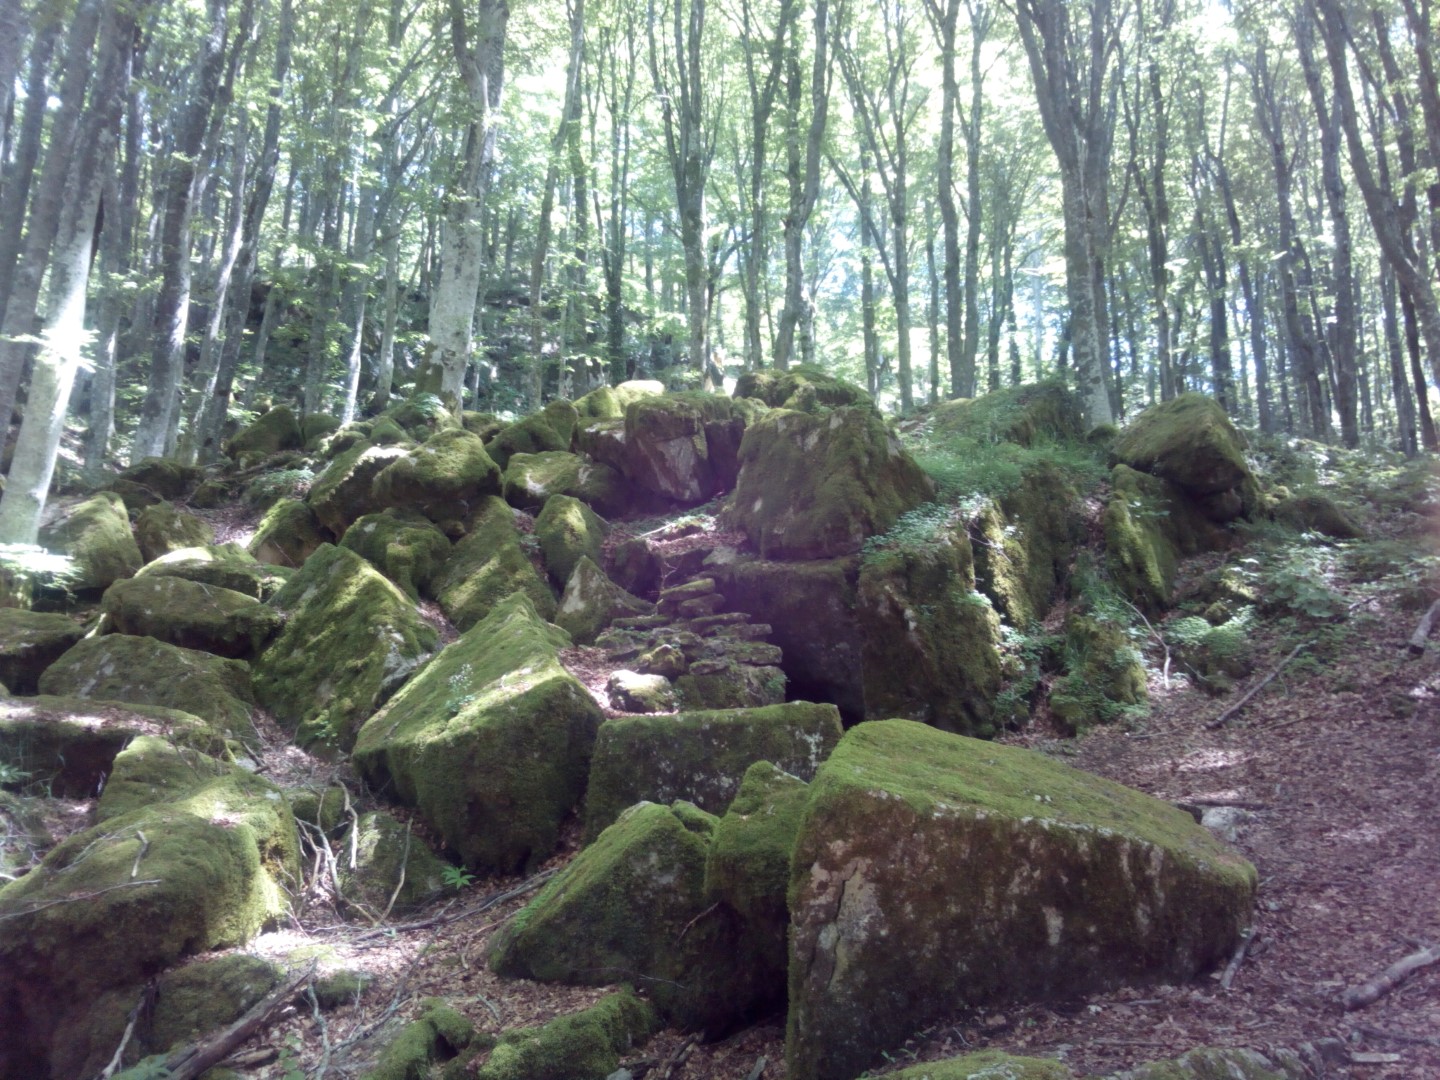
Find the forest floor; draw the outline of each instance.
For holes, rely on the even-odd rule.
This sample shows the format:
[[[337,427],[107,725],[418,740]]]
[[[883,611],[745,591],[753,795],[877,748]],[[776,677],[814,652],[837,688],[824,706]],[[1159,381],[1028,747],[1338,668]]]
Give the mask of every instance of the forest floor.
[[[1063,1059],[1079,1076],[1109,1072],[1205,1046],[1279,1048],[1332,1039],[1330,1076],[1386,1080],[1440,1077],[1440,964],[1422,971],[1367,1008],[1346,1013],[1338,997],[1422,946],[1440,943],[1440,833],[1436,821],[1440,771],[1440,638],[1418,659],[1404,647],[1419,615],[1384,594],[1357,601],[1342,622],[1281,620],[1259,624],[1251,641],[1255,672],[1224,697],[1209,696],[1166,667],[1158,638],[1150,652],[1150,710],[1144,718],[1066,739],[1041,716],[1028,728],[1003,739],[1196,810],[1229,807],[1234,846],[1257,866],[1260,881],[1253,935],[1227,990],[1218,971],[1187,985],[1133,988],[1057,1003],[960,1012],[916,1035],[867,1075],[877,1076],[911,1064],[986,1048]],[[343,920],[320,889],[290,926],[264,935],[246,950],[279,960],[316,955],[324,970],[364,970],[375,980],[356,1002],[324,1014],[300,1001],[229,1063],[248,1077],[360,1077],[424,997],[444,996],[485,1032],[533,1025],[587,1006],[607,991],[498,978],[485,965],[488,942],[541,882],[575,855],[580,835],[573,822],[560,851],[532,879],[474,881],[426,910],[375,927]],[[778,1018],[708,1045],[673,1031],[662,1032],[622,1063],[637,1080],[776,1080],[783,1077],[784,1020]],[[359,790],[346,765],[321,762],[289,746],[278,729],[261,724],[268,746],[261,768],[282,784],[340,779]],[[599,650],[575,648],[564,657],[593,691],[603,688],[608,669]],[[1226,725],[1213,722],[1302,642],[1307,646]],[[210,515],[222,541],[244,537],[245,515],[227,511]]]

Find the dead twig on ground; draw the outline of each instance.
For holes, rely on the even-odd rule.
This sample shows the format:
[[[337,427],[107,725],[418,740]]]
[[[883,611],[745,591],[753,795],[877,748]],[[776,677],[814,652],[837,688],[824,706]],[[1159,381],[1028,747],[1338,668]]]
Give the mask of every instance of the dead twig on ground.
[[[1420,1036],[1405,1032],[1393,1031],[1370,1027],[1361,1027],[1356,1030],[1362,1035],[1368,1038],[1414,1045],[1440,1047],[1440,1037]]]
[[[116,1074],[122,1066],[124,1053],[133,1036],[139,1018],[153,996],[156,989],[152,981],[145,988],[128,1015],[127,1022],[120,1042],[114,1054],[104,1070],[100,1073],[99,1080],[108,1080]]]
[[[1425,652],[1428,639],[1440,614],[1440,600],[1435,600],[1423,615],[1409,641],[1407,646],[1409,654],[1413,657],[1419,657]]]
[[[1430,946],[1404,957],[1371,979],[1344,992],[1339,1000],[1347,1012],[1368,1006],[1383,997],[1417,972],[1440,961],[1440,946]]]
[[[1308,647],[1308,643],[1301,643],[1294,648],[1271,672],[1244,694],[1240,700],[1206,725],[1207,729],[1217,729],[1225,726],[1261,690],[1276,678],[1287,665],[1303,650]]]
[[[1220,980],[1221,987],[1225,990],[1229,990],[1251,947],[1257,939],[1259,935],[1252,930],[1248,930],[1243,933],[1240,942],[1230,960]]]
[[[454,913],[449,913],[449,906],[433,916],[364,933],[352,939],[352,943],[359,943],[376,937],[387,936],[397,933],[438,927],[491,909],[499,904],[526,894],[553,877],[557,870],[553,868],[535,875],[515,887],[491,894],[478,904]]]

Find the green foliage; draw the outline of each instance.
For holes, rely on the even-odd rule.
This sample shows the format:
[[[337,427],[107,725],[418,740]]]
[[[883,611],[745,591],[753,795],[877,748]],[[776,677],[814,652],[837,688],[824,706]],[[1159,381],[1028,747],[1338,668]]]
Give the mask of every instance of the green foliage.
[[[1241,560],[1242,571],[1255,583],[1265,606],[1278,610],[1284,610],[1316,620],[1327,620],[1344,616],[1348,606],[1347,599],[1335,584],[1340,559],[1336,551],[1323,545],[1318,537],[1303,533],[1297,541]]]
[[[960,520],[960,515],[955,507],[936,502],[929,502],[901,515],[888,532],[867,538],[862,547],[862,561],[867,565],[872,565],[885,553],[900,550],[910,551],[932,549],[948,542],[947,538]]]
[[[67,594],[81,572],[75,560],[68,556],[50,552],[36,545],[0,544],[0,606],[28,608],[38,592],[53,591]]]
[[[448,865],[441,870],[442,880],[447,887],[458,890],[463,889],[473,884],[476,879],[474,874],[467,872],[464,868],[452,865]]]
[[[246,491],[246,500],[254,506],[269,506],[283,498],[303,499],[308,492],[315,475],[307,465],[264,473],[251,482]]]
[[[1100,455],[1090,446],[1037,441],[1028,447],[1009,442],[990,442],[968,436],[933,433],[916,440],[911,447],[911,452],[922,469],[935,481],[941,500],[945,502],[961,502],[978,495],[999,499],[1018,490],[1031,470],[1049,465],[1065,473],[1082,491],[1092,488],[1105,480],[1106,470]]]
[[[0,759],[0,787],[12,787],[21,785],[30,777],[30,773],[7,761]]]

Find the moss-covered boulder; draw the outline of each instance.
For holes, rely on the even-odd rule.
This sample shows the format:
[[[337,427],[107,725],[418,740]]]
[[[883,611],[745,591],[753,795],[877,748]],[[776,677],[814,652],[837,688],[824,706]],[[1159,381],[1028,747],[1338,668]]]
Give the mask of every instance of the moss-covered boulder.
[[[694,663],[675,678],[675,685],[682,707],[688,710],[749,710],[780,704],[786,700],[786,681],[784,673],[779,667],[732,662],[721,659]]]
[[[407,449],[413,448],[415,443],[406,429],[391,417],[383,415],[370,422],[367,434],[368,441],[374,446]]]
[[[300,450],[306,445],[299,420],[294,411],[287,406],[282,405],[272,408],[225,443],[224,450],[232,459],[239,460],[242,455],[262,457],[289,450]]]
[[[1114,459],[1137,470],[1168,480],[1188,495],[1201,500],[1200,505],[1210,519],[1223,522],[1256,508],[1256,484],[1244,456],[1244,441],[1218,401],[1206,395],[1191,392],[1147,408],[1136,417],[1113,444]],[[1229,499],[1217,498],[1228,493],[1233,497]]]
[[[415,512],[391,508],[381,513],[364,515],[347,529],[340,545],[361,555],[413,600],[428,594],[429,586],[452,551],[450,541],[429,519]]]
[[[144,734],[136,737],[116,756],[95,808],[94,823],[100,824],[129,815],[150,805],[178,798],[200,785],[230,775],[236,766],[195,747],[163,736]]]
[[[624,416],[625,405],[615,390],[607,385],[599,387],[577,399],[573,403],[576,409],[578,422],[582,424],[589,420],[604,419],[618,419]]]
[[[125,505],[120,496],[112,492],[101,492],[69,508],[59,518],[40,530],[38,544],[48,550],[65,554],[73,560],[73,572],[67,583],[70,589],[80,594],[99,594],[116,581],[133,575],[144,561],[132,531]]]
[[[424,840],[392,815],[378,810],[360,814],[352,827],[355,835],[344,838],[345,850],[355,855],[339,861],[339,885],[345,902],[373,918],[379,918],[388,910],[396,917],[414,910],[441,895],[446,889],[444,874],[447,864],[432,853]]]
[[[831,408],[858,405],[873,405],[873,400],[863,388],[813,366],[800,365],[780,372],[762,370],[746,372],[737,380],[734,392],[735,398],[752,398],[762,401],[768,406],[801,412],[814,413]]]
[[[140,1049],[157,1055],[194,1041],[223,1027],[237,1019],[280,983],[285,973],[275,964],[258,956],[236,953],[197,961],[164,973],[156,982],[153,1006],[136,1032]]]
[[[0,718],[0,758],[59,798],[86,799],[111,786],[106,779],[113,776],[117,755],[144,735],[167,741],[168,745],[183,746],[209,754],[224,753],[225,745],[222,735],[195,716],[177,710],[99,700],[42,695],[8,702]]]
[[[623,472],[632,483],[645,491],[685,505],[703,503],[719,490],[706,439],[705,414],[697,403],[678,396],[645,397],[630,404],[626,410],[623,436],[624,454]]]
[[[640,716],[609,719],[600,729],[591,766],[585,817],[585,837],[593,840],[629,806],[642,800],[666,803],[682,798],[711,813],[723,813],[735,796],[747,769],[757,761],[769,761],[799,778],[808,779],[831,752],[842,734],[839,714],[834,706],[799,701],[762,708],[691,712],[665,716]]]
[[[283,585],[285,577],[234,543],[179,549],[148,563],[137,572],[136,578],[171,576],[237,592],[261,600],[268,598]]]
[[[1317,1073],[1296,1052],[1287,1050],[1272,1051],[1273,1059],[1252,1049],[1201,1047],[1170,1060],[1151,1062],[1112,1074],[1105,1080],[1308,1080]]]
[[[790,860],[800,829],[808,796],[808,784],[767,761],[756,762],[745,772],[739,790],[716,828],[707,857],[705,884],[707,895],[734,912],[740,923],[739,943],[745,954],[740,966],[750,974],[747,1010],[759,1015],[784,1004],[788,953],[787,942],[789,922],[787,899]]]
[[[355,764],[373,787],[405,803],[417,806],[446,846],[477,871],[503,873],[532,869],[552,853],[563,821],[581,800],[601,712],[582,685],[559,664],[556,653],[569,642],[564,632],[544,621],[524,593],[516,593],[497,604],[490,614],[447,647],[378,714],[365,723],[354,748]]]
[[[202,547],[215,542],[215,531],[206,520],[176,509],[172,503],[157,503],[144,508],[135,519],[135,540],[140,546],[140,553],[146,562],[185,547]]]
[[[778,410],[765,415],[747,428],[740,450],[740,471],[729,515],[765,558],[820,559],[857,553],[868,537],[890,530],[900,515],[915,508],[933,494],[931,481],[902,447],[873,408],[850,406],[815,415]]]
[[[1084,436],[1083,414],[1077,396],[1060,382],[1045,381],[996,391],[973,399],[960,399],[939,403],[933,410],[933,430],[941,435],[963,435],[984,443],[1009,442],[1028,447],[1044,442],[1076,442]]]
[[[423,442],[436,433],[446,430],[461,429],[463,424],[438,396],[433,394],[423,394],[413,396],[387,409],[383,415],[403,428],[411,438]]]
[[[478,623],[501,601],[518,592],[527,595],[542,618],[551,619],[555,613],[555,598],[549,586],[528,555],[518,528],[514,511],[499,497],[489,496],[482,501],[468,535],[455,544],[447,560],[433,581],[432,591],[448,618],[463,631]]]
[[[532,513],[540,510],[555,495],[574,496],[605,517],[623,515],[631,504],[629,486],[621,475],[613,468],[564,451],[549,451],[532,454],[517,453],[512,455],[504,475],[504,498],[510,505]]]
[[[790,697],[805,700],[836,703],[847,725],[866,717],[862,657],[865,644],[857,613],[858,558],[850,558],[791,563],[751,558],[724,547],[707,561],[706,572],[713,576],[731,611],[740,611],[771,627],[770,640],[783,651],[782,665]],[[818,626],[826,627],[824,633],[815,632]]]
[[[334,458],[312,485],[307,501],[317,520],[336,537],[342,536],[348,526],[366,513],[384,508],[377,504],[373,491],[373,483],[379,474],[408,455],[408,451],[401,446],[365,445],[361,444]]]
[[[1366,532],[1353,515],[1332,498],[1320,492],[1309,492],[1281,498],[1272,510],[1276,519],[1299,530],[1317,533],[1338,540],[1357,540],[1365,538]]]
[[[300,426],[303,448],[306,453],[315,453],[319,451],[327,438],[340,429],[342,425],[340,419],[333,415],[324,413],[306,414],[301,421]]]
[[[35,694],[41,674],[84,636],[83,628],[65,615],[35,612],[20,608],[0,607],[0,682],[13,694]]]
[[[151,457],[143,459],[121,471],[108,487],[121,496],[129,510],[135,511],[162,500],[186,499],[191,496],[201,482],[204,474],[201,468],[168,458]]]
[[[144,636],[110,634],[81,641],[45,671],[37,684],[41,694],[90,698],[154,706],[188,712],[227,733],[250,733],[250,707],[253,702],[248,664],[172,645]]]
[[[442,999],[433,998],[425,1000],[417,1018],[405,1026],[382,1052],[375,1068],[364,1075],[364,1080],[426,1080],[433,1075],[432,1067],[456,1059],[476,1038],[474,1025],[461,1013]]]
[[[993,734],[993,703],[1001,684],[999,620],[988,598],[976,590],[972,549],[961,515],[934,506],[934,513],[918,515],[877,543],[863,556],[858,588],[858,618],[863,631],[862,663],[867,717],[915,719],[957,733],[981,736]]]
[[[1205,618],[1192,616],[1171,620],[1164,625],[1165,638],[1177,663],[1204,689],[1213,693],[1223,693],[1234,687],[1234,680],[1250,675],[1254,671],[1256,650],[1252,639],[1255,627],[1254,611],[1243,607],[1238,613],[1213,624]]]
[[[550,580],[562,588],[581,558],[586,557],[597,563],[601,562],[604,540],[610,529],[606,521],[579,499],[569,495],[559,494],[548,498],[536,519],[534,531]]]
[[[540,411],[506,426],[485,446],[493,461],[503,470],[507,468],[512,455],[519,453],[533,453],[570,450],[578,418],[574,406],[570,402],[554,401]]]
[[[1146,676],[1140,653],[1123,626],[1104,618],[1072,611],[1067,616],[1065,626],[1065,674],[1052,685],[1049,702],[1052,715],[1073,731],[1083,731],[1097,724],[1119,719],[1127,710],[1143,705],[1147,700]]]
[[[0,1076],[66,1078],[96,1074],[115,1049],[109,1032],[96,1039],[90,1019],[92,1009],[105,994],[123,990],[127,1004],[133,1003],[145,981],[184,956],[242,943],[288,908],[288,890],[300,879],[295,824],[280,792],[263,778],[235,769],[216,779],[204,778],[172,799],[152,804],[73,835],[49,853],[40,867],[0,890],[0,1031]]]
[[[105,593],[101,603],[107,632],[151,637],[169,644],[231,658],[248,659],[256,655],[280,628],[282,616],[250,595],[174,576],[146,575],[115,583]]]
[[[314,554],[269,603],[286,617],[285,627],[254,665],[255,696],[303,743],[325,742],[349,749],[361,724],[434,652],[439,635],[402,592],[362,557],[347,549],[327,544]]]
[[[648,988],[650,999],[666,1020],[683,1027],[722,1030],[734,1014],[730,988],[735,984],[733,926],[719,909],[707,914],[704,874],[707,847],[717,820],[687,804],[640,803],[630,809],[556,876],[503,929],[492,947],[490,966],[500,975],[582,985],[640,981]]]
[[[792,866],[789,900],[792,919],[786,1064],[794,1080],[847,1080],[961,1000],[970,1006],[1071,996],[1122,984],[1191,978],[1231,953],[1249,917],[1256,879],[1254,869],[1216,841],[1183,810],[1024,750],[963,738],[902,719],[861,724],[849,731],[814,779]]]
[[[1059,1061],[1044,1058],[1022,1057],[996,1050],[987,1050],[956,1057],[917,1065],[889,1074],[892,1080],[1073,1080],[1074,1075],[1068,1067]]]
[[[293,499],[280,499],[265,513],[247,549],[248,553],[260,563],[293,568],[301,565],[320,547],[334,538],[329,530],[320,524],[308,503]]]
[[[621,1056],[644,1042],[660,1028],[659,1020],[653,1008],[628,988],[601,998],[593,1005],[577,1013],[556,1018],[540,1026],[509,1031],[502,1036],[485,1063],[473,1074],[480,1080],[573,1080],[611,1077],[618,1068]]]
[[[1122,465],[1115,465],[1111,475],[1111,492],[1102,518],[1107,564],[1111,579],[1124,596],[1147,613],[1155,614],[1170,606],[1180,557],[1208,550],[1221,550],[1229,544],[1228,534],[1204,517],[1192,502],[1167,481]]]
[[[611,707],[621,712],[638,713],[669,713],[675,711],[677,700],[674,688],[669,679],[662,675],[621,669],[613,672],[607,682],[606,691]]]
[[[570,576],[556,611],[555,622],[570,635],[576,644],[590,644],[617,618],[653,614],[655,606],[628,593],[608,578],[600,567],[587,556],[582,556]]]
[[[478,436],[487,443],[493,439],[507,424],[492,413],[465,410],[462,414],[462,425],[464,429]]]
[[[435,521],[457,521],[465,518],[483,497],[500,491],[502,473],[487,453],[481,438],[460,428],[437,431],[419,447],[389,464],[375,476],[372,489],[375,507],[398,507],[416,511]]]

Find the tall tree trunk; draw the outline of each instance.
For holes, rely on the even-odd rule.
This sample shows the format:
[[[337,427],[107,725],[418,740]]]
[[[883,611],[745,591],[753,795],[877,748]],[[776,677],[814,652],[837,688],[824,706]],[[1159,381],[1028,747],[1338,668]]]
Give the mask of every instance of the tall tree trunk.
[[[207,27],[199,46],[194,77],[176,124],[176,139],[166,171],[161,239],[161,281],[153,316],[153,344],[150,373],[131,452],[132,461],[163,455],[177,423],[176,404],[182,370],[191,281],[190,248],[197,173],[206,167],[200,156],[223,73],[228,29],[228,0],[207,0]]]
[[[1382,265],[1380,287],[1385,355],[1388,363],[1397,430],[1402,452],[1411,458],[1418,452],[1415,407],[1406,372],[1397,308],[1396,287],[1393,272],[1388,266]]]
[[[50,279],[43,344],[35,364],[28,404],[0,505],[0,543],[34,544],[52,479],[70,393],[81,360],[87,287],[101,195],[113,164],[114,152],[135,46],[135,19],[144,14],[145,0],[115,5],[106,9],[96,46],[96,73],[74,163],[76,167],[67,178],[63,198],[64,206],[49,269]]]
[[[940,136],[937,152],[937,177],[938,199],[943,231],[946,349],[950,378],[949,398],[973,397],[975,384],[974,355],[970,355],[967,366],[964,353],[964,332],[960,280],[959,217],[954,188],[953,165],[955,150],[955,117],[959,108],[956,66],[956,40],[960,0],[926,0],[926,6],[940,46],[942,73],[942,92]],[[973,202],[967,209],[971,218],[978,221],[979,205]],[[933,239],[927,246],[927,255],[933,263]],[[972,44],[972,52],[979,49],[978,42]]]
[[[21,253],[26,213],[33,176],[39,157],[49,95],[47,83],[51,61],[62,27],[60,18],[53,18],[35,29],[26,81],[27,95],[21,120],[19,137],[14,142],[13,153],[0,170],[0,317],[4,314],[12,286],[16,263]],[[0,86],[0,93],[11,91],[12,85],[8,82]],[[77,12],[77,21],[85,17]],[[4,145],[10,147],[8,137]]]

